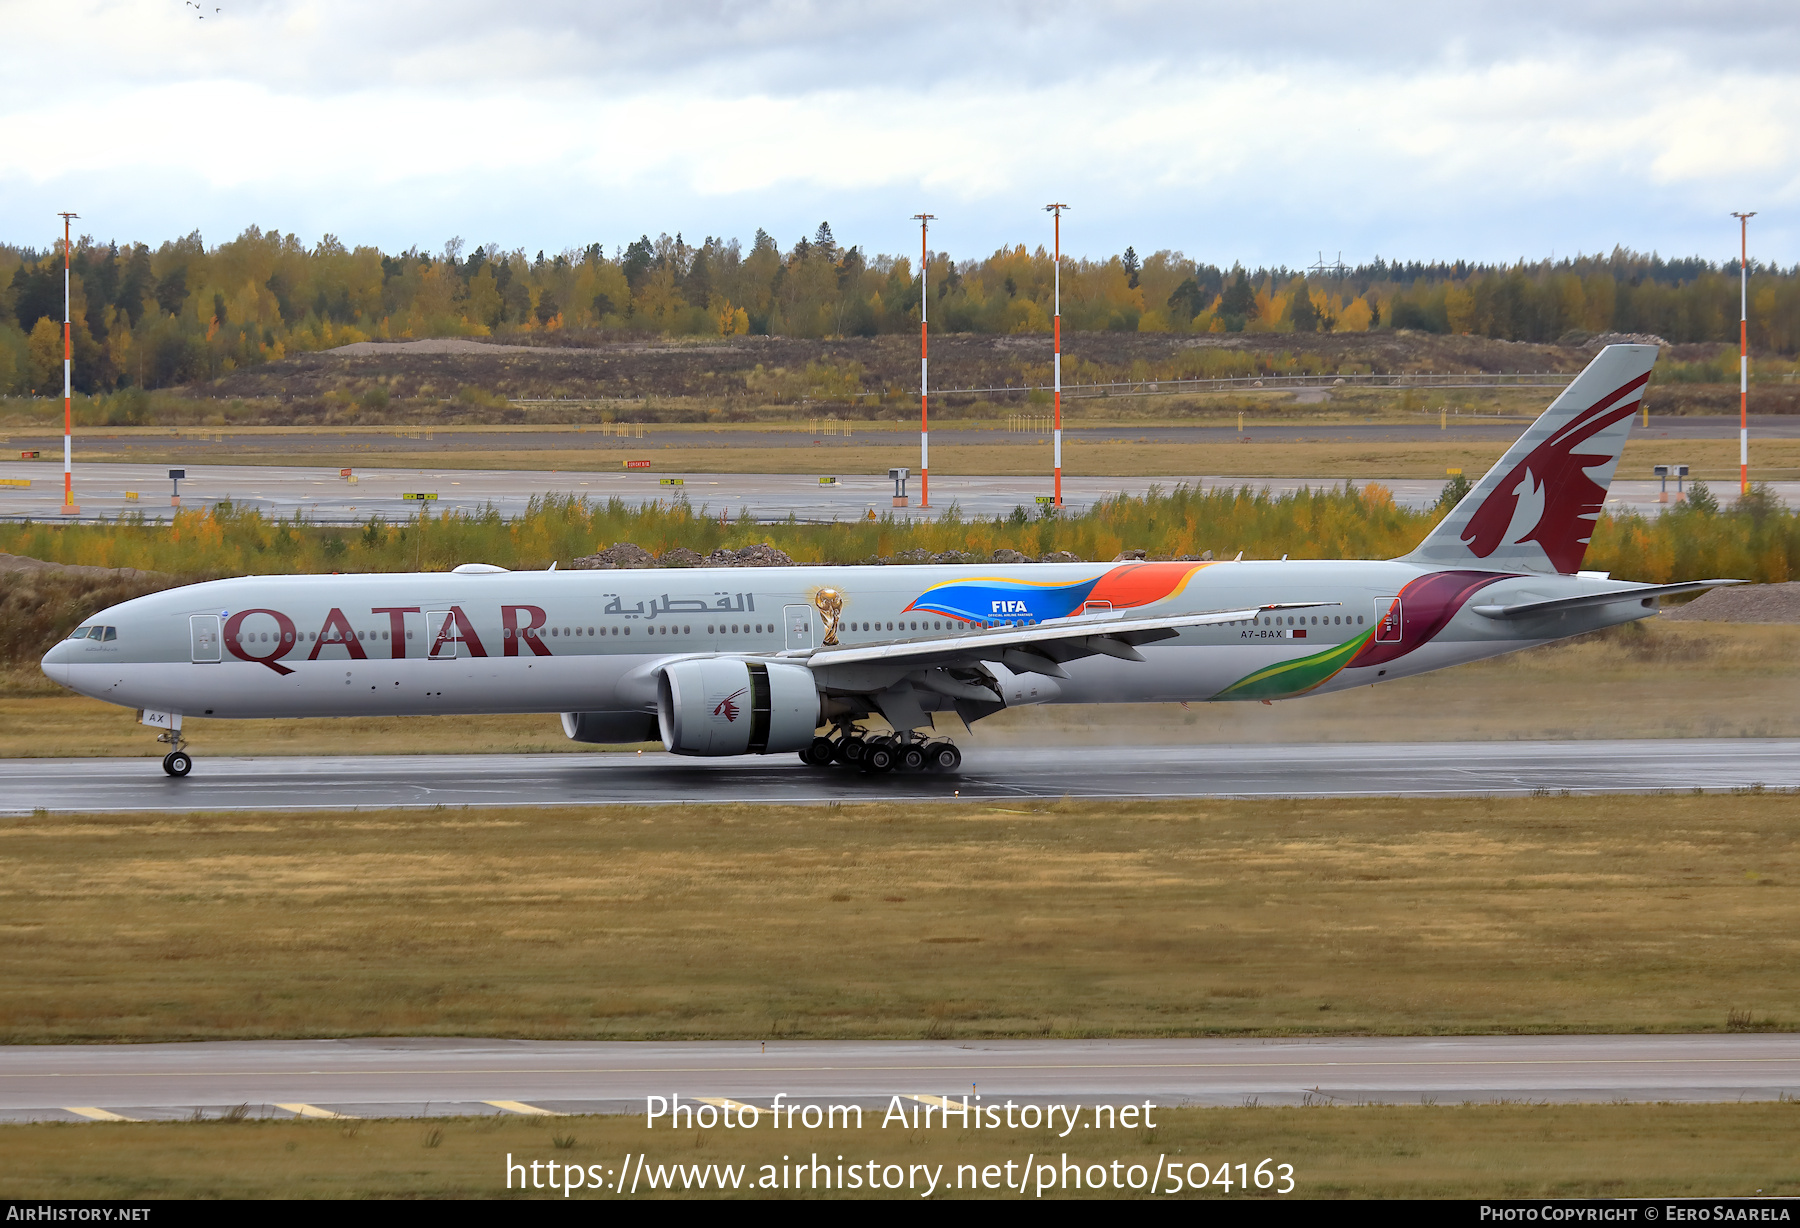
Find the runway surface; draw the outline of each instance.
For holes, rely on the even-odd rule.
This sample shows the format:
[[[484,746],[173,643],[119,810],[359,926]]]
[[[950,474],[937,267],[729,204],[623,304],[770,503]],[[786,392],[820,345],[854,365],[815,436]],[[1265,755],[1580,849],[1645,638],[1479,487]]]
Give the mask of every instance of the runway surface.
[[[522,1113],[645,1112],[647,1096],[726,1099],[766,1109],[778,1093],[797,1102],[859,1104],[878,1113],[895,1097],[980,1097],[980,1103],[1153,1103],[1160,1106],[1333,1103],[1587,1102],[1772,1100],[1800,1089],[1800,1035],[1732,1035],[1183,1040],[908,1042],[539,1042],[466,1039],[407,1039],[14,1047],[0,1049],[0,1120],[161,1120],[220,1115],[241,1104],[251,1115],[380,1117]]]
[[[864,775],[842,768],[808,769],[790,755],[697,759],[662,754],[600,754],[198,758],[189,778],[165,777],[156,758],[0,760],[0,814],[117,811],[307,810],[400,807],[752,802],[765,803],[932,799],[950,802],[1042,798],[1185,798],[1446,795],[1450,796],[1800,788],[1800,740],[1755,739],[1397,744],[1369,743],[1227,746],[969,747],[959,775]]]
[[[454,469],[356,469],[354,485],[341,477],[337,468],[254,465],[189,465],[180,488],[183,508],[204,508],[223,502],[281,519],[303,514],[314,522],[360,524],[377,515],[391,524],[413,519],[425,505],[436,514],[480,512],[490,504],[506,517],[521,515],[533,497],[574,494],[604,502],[617,497],[630,506],[685,497],[695,508],[764,522],[856,520],[869,514],[935,521],[953,502],[964,516],[1001,517],[1022,506],[1035,515],[1038,497],[1049,493],[1047,477],[933,475],[931,508],[893,508],[893,486],[883,474],[839,473],[822,456],[820,468],[801,474],[697,474],[657,470],[619,473]],[[77,463],[75,483],[83,520],[114,519],[128,513],[167,520],[172,514],[168,466],[107,462]],[[1253,478],[1186,475],[1129,478],[1064,476],[1065,509],[1079,515],[1099,500],[1121,493],[1142,496],[1152,485],[1167,490],[1180,483],[1205,490],[1247,487],[1282,494],[1298,489],[1342,486],[1342,478]],[[0,520],[61,518],[61,469],[42,462],[0,461],[0,478],[30,482],[29,486],[0,486]],[[1659,482],[1619,480],[1610,485],[1607,508],[1655,515],[1667,509]],[[1442,494],[1444,478],[1423,479],[1358,479],[1358,486],[1379,480],[1403,507],[1432,507]],[[1770,487],[1788,506],[1800,506],[1800,481],[1778,481]],[[916,505],[918,490],[916,475],[908,489]],[[836,485],[820,485],[820,475],[837,477]]]

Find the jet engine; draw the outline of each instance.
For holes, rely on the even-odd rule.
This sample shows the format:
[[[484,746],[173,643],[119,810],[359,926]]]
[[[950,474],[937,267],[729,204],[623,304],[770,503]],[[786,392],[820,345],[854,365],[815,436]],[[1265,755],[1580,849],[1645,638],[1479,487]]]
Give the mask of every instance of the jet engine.
[[[716,658],[678,661],[661,670],[658,682],[658,722],[665,747],[675,754],[714,756],[797,751],[811,745],[820,721],[820,699],[810,668],[797,664]]]

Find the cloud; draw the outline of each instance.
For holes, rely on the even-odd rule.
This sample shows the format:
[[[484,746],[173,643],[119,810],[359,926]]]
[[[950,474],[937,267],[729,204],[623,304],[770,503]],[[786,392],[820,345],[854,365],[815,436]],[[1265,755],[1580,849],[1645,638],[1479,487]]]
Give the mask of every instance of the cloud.
[[[1800,199],[1800,108],[1795,107],[1800,18],[1789,4],[1749,3],[1728,24],[1694,3],[1282,5],[1135,3],[814,3],[804,0],[658,5],[549,1],[528,7],[469,3],[237,3],[202,23],[178,0],[38,6],[0,0],[0,24],[23,35],[0,49],[0,124],[39,138],[0,145],[0,236],[26,242],[69,200],[105,235],[154,238],[202,226],[216,240],[252,222],[398,247],[465,232],[548,249],[663,229],[746,234],[760,224],[790,240],[828,216],[845,239],[905,251],[908,215],[930,205],[948,244],[967,253],[1036,237],[1044,199],[1071,200],[1074,250],[1179,247],[1206,259],[1299,262],[1324,245],[1358,259],[1375,254],[1501,258],[1624,244],[1683,251],[1727,247],[1719,220],[1731,208],[1760,207],[1764,251],[1800,259],[1800,230],[1784,217]],[[44,51],[75,48],[68,64]]]

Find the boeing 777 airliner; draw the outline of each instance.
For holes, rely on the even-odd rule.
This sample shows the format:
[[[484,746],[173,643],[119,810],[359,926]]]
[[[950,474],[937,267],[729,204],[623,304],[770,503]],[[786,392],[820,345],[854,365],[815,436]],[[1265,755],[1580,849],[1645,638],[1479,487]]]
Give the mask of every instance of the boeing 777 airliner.
[[[45,674],[79,693],[133,708],[173,746],[162,766],[178,778],[192,767],[180,730],[184,717],[247,718],[559,712],[568,738],[597,744],[659,740],[675,754],[710,756],[795,752],[813,767],[955,771],[962,755],[934,730],[940,713],[970,723],[1015,705],[1288,699],[1415,675],[1649,616],[1663,597],[1736,581],[1644,585],[1579,570],[1658,352],[1654,346],[1607,346],[1413,552],[1389,561],[1276,561],[522,572],[469,563],[448,573],[246,577],[195,584],[135,599],[98,614],[43,657]]]

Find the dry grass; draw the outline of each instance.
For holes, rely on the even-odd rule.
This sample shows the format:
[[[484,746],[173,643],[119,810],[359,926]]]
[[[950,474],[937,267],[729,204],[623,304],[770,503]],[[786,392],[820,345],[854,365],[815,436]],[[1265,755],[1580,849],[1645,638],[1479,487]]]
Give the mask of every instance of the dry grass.
[[[1327,478],[1443,478],[1446,468],[1459,467],[1472,474],[1484,472],[1504,453],[1507,443],[1407,441],[1362,444],[1334,441],[1203,444],[1135,442],[1128,435],[1119,442],[1065,439],[1065,474],[1077,476],[1127,477],[1203,475]],[[655,471],[674,473],[882,473],[890,466],[917,465],[917,434],[883,431],[831,439],[814,448],[738,446],[686,447],[673,445],[597,446],[590,450],[507,449],[436,452],[357,450],[353,459],[359,468],[541,470],[547,472],[615,472],[625,459],[650,460]],[[932,449],[932,472],[944,476],[1020,476],[1046,473],[1049,436],[999,435],[968,442],[962,432],[940,433]],[[208,452],[207,463],[289,465],[315,468],[340,461],[312,451],[282,452],[276,439],[249,449]],[[1736,473],[1737,443],[1721,440],[1680,440],[1680,453],[1700,476]],[[1752,479],[1787,477],[1800,466],[1800,440],[1769,439],[1758,443]],[[1668,460],[1669,442],[1636,438],[1627,446],[1618,476],[1649,480],[1652,466]],[[138,446],[130,452],[100,444],[84,450],[88,459],[154,463],[192,461],[192,454]]]
[[[1651,622],[1414,678],[1276,704],[1117,705],[1018,709],[979,722],[966,739],[974,744],[1182,743],[1424,741],[1665,737],[1800,737],[1800,626]],[[183,727],[196,755],[280,755],[591,752],[596,748],[566,741],[554,715],[241,721],[189,719]],[[0,757],[161,756],[152,732],[136,725],[132,711],[66,693],[31,666],[0,674]]]
[[[940,1165],[952,1197],[1006,1197],[1005,1191],[954,1190],[958,1166],[1036,1162],[1142,1165],[1245,1163],[1252,1170],[1266,1157],[1293,1165],[1295,1198],[1466,1198],[1780,1196],[1800,1191],[1792,1143],[1798,1111],[1792,1103],[1757,1104],[1158,1109],[1155,1129],[1069,1135],[1026,1130],[940,1135],[893,1129],[796,1130],[792,1136],[719,1129],[648,1136],[638,1116],[408,1120],[0,1126],[0,1160],[10,1198],[562,1198],[561,1192],[506,1190],[506,1163],[598,1166],[610,1181],[626,1154],[646,1150],[649,1165],[745,1165],[748,1183],[762,1179],[758,1166],[819,1155],[827,1162]],[[653,1192],[641,1181],[636,1197],[719,1197],[715,1192]],[[737,1197],[814,1197],[813,1191],[742,1190]],[[1128,1191],[1081,1191],[1046,1197],[1145,1197]],[[1233,1167],[1231,1191],[1210,1188],[1195,1198],[1242,1197]],[[834,1190],[816,1197],[870,1197],[866,1190]],[[581,1190],[574,1198],[617,1197],[611,1190]]]
[[[385,1034],[614,1038],[1025,1036],[1724,1030],[1800,1023],[1793,917],[1800,862],[1794,797],[1739,796],[803,807],[742,806],[20,818],[0,829],[1,1038],[5,1043]]]

